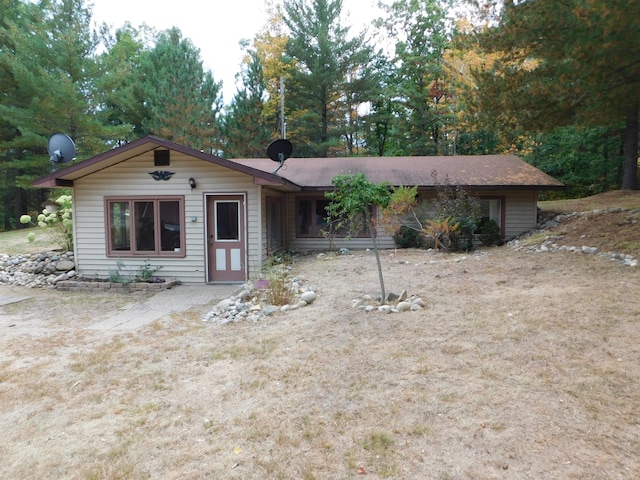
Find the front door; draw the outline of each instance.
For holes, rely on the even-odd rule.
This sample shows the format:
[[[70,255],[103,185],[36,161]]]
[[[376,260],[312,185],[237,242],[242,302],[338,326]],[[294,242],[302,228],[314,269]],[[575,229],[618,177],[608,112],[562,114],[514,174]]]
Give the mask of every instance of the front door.
[[[207,197],[207,203],[208,277],[208,282],[240,282],[245,280],[246,276],[245,200],[243,195],[212,195]]]

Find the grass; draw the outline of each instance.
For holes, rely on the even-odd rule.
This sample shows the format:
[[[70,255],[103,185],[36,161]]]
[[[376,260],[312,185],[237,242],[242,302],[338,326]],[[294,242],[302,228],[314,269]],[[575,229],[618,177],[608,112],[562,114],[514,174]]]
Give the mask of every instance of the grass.
[[[0,254],[7,254],[12,255],[34,253],[50,250],[56,250],[61,249],[59,245],[51,241],[47,236],[42,234],[41,229],[37,227],[5,232],[0,232]],[[29,233],[35,233],[35,241],[29,242],[28,237]]]

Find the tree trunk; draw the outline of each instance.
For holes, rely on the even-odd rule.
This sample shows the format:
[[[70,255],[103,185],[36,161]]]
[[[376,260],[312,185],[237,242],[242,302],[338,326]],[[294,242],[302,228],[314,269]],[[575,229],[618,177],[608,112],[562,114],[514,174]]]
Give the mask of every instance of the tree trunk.
[[[639,112],[639,105],[636,103],[627,109],[626,116],[626,123],[624,147],[624,169],[621,189],[626,190],[638,190],[638,152],[639,130],[638,120]]]
[[[376,257],[379,279],[381,290],[381,304],[386,304],[386,298],[384,282],[379,250],[377,245],[377,241],[374,229],[373,223],[369,209],[365,207],[365,211],[366,221],[368,226],[371,239],[372,240],[373,248]]]

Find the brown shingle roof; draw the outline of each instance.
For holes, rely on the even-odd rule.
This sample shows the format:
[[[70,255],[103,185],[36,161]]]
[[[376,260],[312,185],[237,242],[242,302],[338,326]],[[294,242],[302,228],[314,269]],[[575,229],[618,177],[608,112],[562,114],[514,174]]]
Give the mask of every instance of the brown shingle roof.
[[[196,150],[153,136],[147,136],[84,161],[72,165],[34,181],[33,186],[40,187],[71,186],[75,180],[157,148],[168,148],[225,167],[253,176],[256,182],[265,185],[270,185],[287,190],[324,190],[332,187],[331,179],[337,175],[363,172],[370,181],[377,183],[387,182],[391,185],[434,187],[432,172],[436,171],[438,181],[443,184],[448,177],[449,183],[481,189],[492,188],[510,189],[514,188],[543,190],[565,188],[562,183],[513,155],[382,157],[314,158],[289,158],[278,172],[274,173],[279,164],[268,159],[242,159],[230,160]]]
[[[502,188],[557,189],[565,187],[562,183],[513,155],[477,155],[471,156],[371,157],[327,158],[289,158],[277,174],[306,189],[324,189],[332,187],[331,180],[335,175],[363,172],[369,180],[375,183],[387,182],[392,185],[433,187],[435,184],[432,172],[437,172],[437,181],[443,184],[448,176],[450,184],[479,188]],[[268,159],[235,159],[234,162],[265,171],[274,172],[279,164]]]

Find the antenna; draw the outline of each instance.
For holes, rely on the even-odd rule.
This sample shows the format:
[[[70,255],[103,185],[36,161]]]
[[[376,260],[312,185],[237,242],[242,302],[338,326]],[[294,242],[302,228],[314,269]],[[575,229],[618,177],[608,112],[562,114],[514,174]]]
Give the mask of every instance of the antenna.
[[[293,146],[291,142],[285,139],[279,139],[274,141],[268,146],[267,150],[267,154],[271,160],[278,162],[280,164],[276,170],[272,173],[277,173],[279,169],[283,166],[286,159],[289,158],[293,150]]]
[[[285,110],[285,89],[284,78],[282,75],[280,78],[280,83],[281,105],[281,124],[282,138],[286,140],[286,133]]]
[[[52,172],[55,172],[59,163],[66,163],[75,159],[76,155],[76,148],[72,139],[64,133],[54,133],[49,138],[47,144],[47,149],[50,156],[50,161],[52,165]]]

